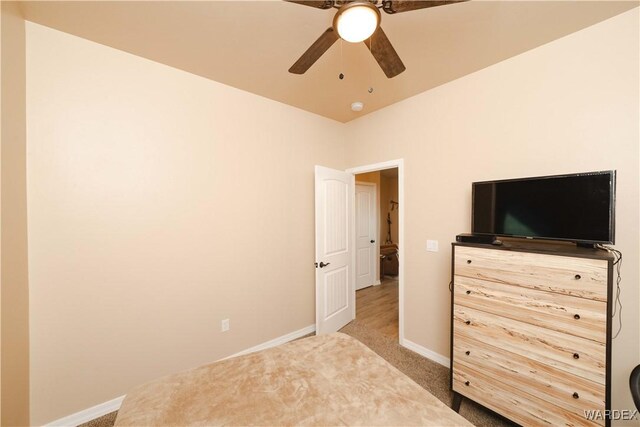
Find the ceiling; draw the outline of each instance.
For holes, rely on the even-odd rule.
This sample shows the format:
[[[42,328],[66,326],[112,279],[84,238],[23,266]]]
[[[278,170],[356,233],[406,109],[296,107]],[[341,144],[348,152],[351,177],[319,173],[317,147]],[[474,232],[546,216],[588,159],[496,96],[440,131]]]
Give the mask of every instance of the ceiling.
[[[348,121],[496,63],[584,28],[638,6],[638,1],[473,1],[392,15],[382,14],[382,26],[408,70],[393,79],[387,79],[365,46],[338,41],[303,75],[290,74],[287,70],[331,23],[336,9],[322,10],[278,0],[257,1],[67,1],[25,1],[21,6],[26,19],[278,101],[342,122]],[[351,111],[350,104],[355,101],[364,102],[364,110],[358,113]],[[340,72],[345,74],[343,81],[338,78]]]

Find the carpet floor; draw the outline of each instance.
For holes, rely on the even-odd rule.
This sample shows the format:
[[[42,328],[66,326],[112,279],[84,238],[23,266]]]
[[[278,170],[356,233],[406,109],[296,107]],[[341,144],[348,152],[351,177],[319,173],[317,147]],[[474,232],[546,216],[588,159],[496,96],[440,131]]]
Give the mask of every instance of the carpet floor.
[[[396,341],[355,320],[339,330],[357,339],[367,346],[444,403],[450,407],[453,395],[449,388],[449,369],[399,345]],[[480,427],[511,427],[516,425],[488,410],[464,398],[459,413],[473,424]],[[110,427],[114,425],[117,412],[113,412],[84,424],[78,427]]]
[[[452,404],[453,394],[449,387],[450,380],[449,369],[418,354],[398,344],[398,342],[360,323],[356,319],[340,330],[345,333],[357,339],[367,346],[448,406]],[[509,421],[489,410],[467,399],[463,399],[459,413],[477,427],[510,427],[518,425]]]

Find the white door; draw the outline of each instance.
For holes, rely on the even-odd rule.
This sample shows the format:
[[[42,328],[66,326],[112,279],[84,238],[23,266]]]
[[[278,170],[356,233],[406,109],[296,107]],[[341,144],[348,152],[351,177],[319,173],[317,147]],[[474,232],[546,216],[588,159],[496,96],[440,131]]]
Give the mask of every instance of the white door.
[[[354,175],[342,171],[316,166],[315,171],[316,282],[316,333],[321,334],[335,332],[355,318],[355,295],[353,265],[354,246],[351,232],[354,220],[353,206],[354,202]]]
[[[376,250],[377,230],[378,226],[377,221],[376,185],[371,183],[357,183],[355,187],[355,216],[356,238],[356,290],[370,286],[375,283],[376,273],[376,259],[377,255]]]

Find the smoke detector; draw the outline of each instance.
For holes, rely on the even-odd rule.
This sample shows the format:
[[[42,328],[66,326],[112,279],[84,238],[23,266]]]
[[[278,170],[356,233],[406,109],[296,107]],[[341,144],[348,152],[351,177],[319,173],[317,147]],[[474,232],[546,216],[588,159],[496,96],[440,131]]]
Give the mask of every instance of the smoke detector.
[[[362,102],[356,101],[358,102],[353,102],[351,105],[351,110],[355,112],[359,112],[363,110],[364,105]]]

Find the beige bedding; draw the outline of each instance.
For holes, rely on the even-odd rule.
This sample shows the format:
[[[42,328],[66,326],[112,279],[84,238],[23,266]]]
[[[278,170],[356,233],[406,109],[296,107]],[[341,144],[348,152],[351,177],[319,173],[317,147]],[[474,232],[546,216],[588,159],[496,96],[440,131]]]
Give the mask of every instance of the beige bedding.
[[[217,362],[160,379],[132,390],[125,399],[116,419],[116,426],[257,425],[394,425],[467,426],[471,424],[361,343],[347,335],[338,333],[303,339],[255,353]]]

